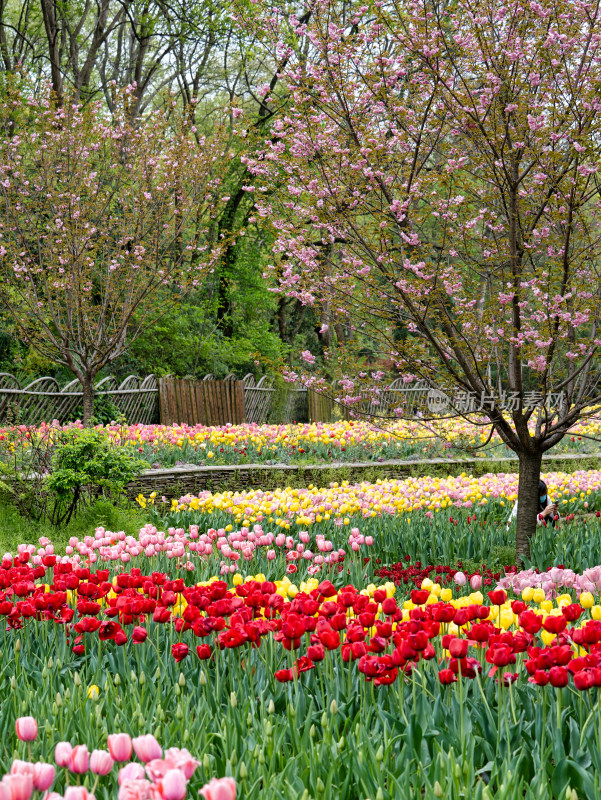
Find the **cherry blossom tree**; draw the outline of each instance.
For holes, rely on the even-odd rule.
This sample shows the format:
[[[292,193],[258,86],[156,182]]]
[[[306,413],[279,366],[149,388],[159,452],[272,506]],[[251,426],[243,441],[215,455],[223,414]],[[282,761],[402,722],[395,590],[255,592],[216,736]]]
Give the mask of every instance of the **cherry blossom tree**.
[[[110,118],[98,104],[84,107],[73,101],[56,106],[50,93],[40,99],[11,97],[0,107],[0,260],[4,284],[2,300],[24,339],[47,358],[70,369],[82,384],[84,421],[88,425],[93,415],[95,377],[101,369],[123,353],[128,343],[202,280],[218,259],[223,242],[215,241],[213,220],[220,205],[220,177],[229,158],[218,131],[212,139],[196,136],[193,128],[174,113],[157,112],[131,125],[126,91]]]
[[[317,0],[309,24],[295,26],[308,43],[300,55],[291,52],[284,76],[292,100],[248,162],[259,193],[258,213],[273,222],[280,291],[309,305],[328,303],[337,320],[353,333],[370,337],[405,379],[419,378],[444,390],[455,412],[487,422],[520,460],[517,525],[517,558],[529,556],[529,540],[536,526],[541,457],[598,403],[601,290],[599,275],[601,253],[599,164],[601,156],[601,13],[599,3],[580,0],[521,0],[499,3],[488,0],[379,0],[374,4],[341,5],[335,0]],[[358,399],[357,374],[349,371],[340,384],[339,401],[350,404]],[[279,54],[286,53],[286,39],[273,36]]]

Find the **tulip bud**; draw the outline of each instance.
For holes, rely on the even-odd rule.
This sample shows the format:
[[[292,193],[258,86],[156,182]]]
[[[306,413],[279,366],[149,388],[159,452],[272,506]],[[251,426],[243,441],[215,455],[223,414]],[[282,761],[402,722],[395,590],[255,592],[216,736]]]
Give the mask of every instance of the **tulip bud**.
[[[250,711],[249,711],[247,715],[247,727],[252,727],[253,717]]]
[[[47,666],[49,670],[52,670],[54,666],[54,662],[52,657],[49,657],[48,661],[47,662]]]
[[[137,683],[137,676],[136,674],[132,669],[131,674],[131,680],[133,683]]]
[[[145,685],[146,681],[145,674],[142,672],[139,677],[139,684],[141,685]]]
[[[443,790],[438,780],[436,780],[434,785],[433,790],[435,797],[439,798],[443,797]]]
[[[237,702],[237,698],[235,692],[232,691],[230,694],[230,702],[233,708],[237,707],[238,703]]]
[[[240,761],[239,771],[239,775],[241,779],[245,779],[246,778],[248,774],[246,766],[244,761]]]
[[[207,682],[206,676],[204,671],[200,671],[199,679],[199,683],[201,686],[205,686]]]
[[[180,672],[178,682],[180,687],[182,687],[182,688],[186,686],[186,680],[182,672]]]
[[[56,702],[57,709],[58,708],[62,707],[62,698],[60,693],[57,693],[55,702]]]
[[[120,682],[120,677],[118,673],[116,673],[113,677],[113,682],[115,686],[119,686],[121,681]]]
[[[384,746],[380,745],[376,753],[376,759],[379,764],[383,759],[384,754],[383,747]]]
[[[211,767],[211,762],[209,757],[207,753],[205,753],[203,757],[203,767],[205,771],[209,771]]]
[[[180,703],[177,707],[176,710],[176,718],[181,721],[184,717],[184,713]]]
[[[275,705],[273,699],[270,699],[268,706],[268,712],[269,714],[273,714],[275,711]]]
[[[73,678],[73,682],[75,686],[80,687],[82,684],[80,676],[77,670],[74,674]]]
[[[337,714],[338,709],[337,704],[335,699],[334,698],[331,702],[330,707],[330,713],[333,715]]]
[[[314,724],[312,724],[310,730],[310,734],[311,738],[314,738],[316,734],[316,729]]]
[[[384,796],[383,791],[381,787],[378,787],[378,789],[376,795],[376,800],[384,800]]]
[[[320,777],[318,777],[316,784],[316,791],[319,793],[323,793],[325,789],[325,785]]]
[[[265,765],[265,757],[264,752],[262,749],[259,751],[258,758],[259,764],[263,765],[264,763]]]
[[[161,679],[162,675],[161,671],[159,667],[157,667],[157,669],[155,673],[155,680],[158,681]]]
[[[327,726],[328,722],[328,718],[326,713],[325,710],[322,714],[321,721],[322,728],[324,728]]]
[[[16,680],[14,675],[12,676],[11,677],[10,682],[11,690],[13,690],[13,692],[16,688]]]
[[[294,706],[291,704],[289,704],[288,710],[291,717],[295,718],[296,712]]]
[[[20,652],[21,648],[21,642],[20,638],[18,639],[17,639],[15,643],[14,648],[15,653],[16,653]]]

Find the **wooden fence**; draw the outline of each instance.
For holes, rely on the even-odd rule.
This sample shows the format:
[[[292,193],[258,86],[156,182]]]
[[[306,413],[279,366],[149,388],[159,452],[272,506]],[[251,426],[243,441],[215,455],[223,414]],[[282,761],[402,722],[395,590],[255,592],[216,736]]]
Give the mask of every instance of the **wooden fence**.
[[[177,423],[218,425],[248,423],[263,424],[267,422],[288,423],[293,421],[328,422],[341,418],[414,417],[427,409],[428,386],[417,383],[409,387],[398,379],[383,390],[378,402],[365,401],[349,409],[333,401],[336,389],[330,386],[319,392],[290,384],[276,393],[273,379],[265,375],[257,383],[252,373],[239,380],[230,374],[223,380],[215,380],[211,374],[202,380],[162,378],[159,383],[153,374],[142,380],[132,374],[119,383],[113,375],[99,381],[95,387],[98,404],[105,402],[104,413],[114,411],[115,417],[122,414],[130,424]],[[82,394],[79,381],[75,380],[61,388],[54,378],[44,376],[23,387],[14,375],[0,372],[0,424],[21,424],[34,425],[55,420],[63,423],[82,415]]]
[[[240,424],[246,421],[244,387],[243,381],[230,378],[223,380],[214,380],[210,375],[203,380],[181,379],[170,377],[161,378],[159,382],[160,410],[160,424],[169,425],[176,423],[185,423],[191,425],[200,424],[214,426],[221,426],[228,423]]]
[[[42,377],[23,387],[15,376],[7,373],[0,373],[0,424],[21,424],[34,425],[55,420],[62,423],[81,417],[83,413],[83,396],[79,380],[74,380],[61,388],[53,377]],[[105,401],[111,404],[108,410],[114,410],[115,417],[122,414],[129,422],[145,424],[156,422],[158,418],[158,385],[155,375],[150,375],[143,379],[131,374],[119,384],[115,376],[107,376],[97,383],[95,389],[95,398],[98,403]]]

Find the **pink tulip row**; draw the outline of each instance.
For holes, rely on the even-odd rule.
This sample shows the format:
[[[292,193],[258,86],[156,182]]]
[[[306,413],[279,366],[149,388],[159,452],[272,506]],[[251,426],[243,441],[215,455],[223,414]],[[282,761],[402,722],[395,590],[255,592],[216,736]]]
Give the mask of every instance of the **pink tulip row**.
[[[582,574],[575,573],[573,570],[560,567],[554,567],[545,572],[540,572],[530,569],[508,574],[499,581],[499,586],[505,589],[511,589],[514,593],[519,595],[527,588],[542,588],[545,592],[547,599],[551,599],[564,590],[575,590],[579,593],[588,592],[595,594],[601,593],[601,565],[584,570]]]
[[[114,533],[98,527],[94,536],[87,536],[81,540],[71,537],[64,556],[57,554],[48,539],[41,537],[39,549],[32,545],[18,545],[18,554],[28,554],[34,565],[45,564],[50,556],[62,563],[85,564],[116,562],[126,563],[141,556],[151,557],[163,554],[172,559],[178,559],[187,570],[195,570],[198,560],[203,561],[214,555],[221,557],[219,568],[222,575],[236,571],[238,560],[250,561],[260,553],[270,561],[275,560],[279,551],[290,567],[300,560],[309,561],[308,572],[314,576],[325,566],[343,561],[346,556],[346,549],[335,548],[333,543],[322,534],[316,534],[312,550],[310,532],[300,531],[296,537],[282,533],[265,532],[260,524],[227,533],[225,529],[210,529],[200,534],[198,525],[191,525],[188,532],[181,528],[169,528],[165,534],[150,523],[140,529],[138,537],[127,536],[123,531]],[[373,546],[373,537],[362,535],[358,528],[352,528],[348,538],[350,550],[357,553],[361,548]],[[9,561],[12,555],[6,553],[3,560]]]
[[[51,764],[18,760],[13,761],[9,773],[0,780],[0,800],[29,800],[37,792],[41,793],[44,800],[95,800],[94,792],[100,778],[107,776],[112,772],[115,763],[124,764],[118,771],[118,800],[186,800],[189,782],[199,763],[186,749],[170,748],[164,753],[156,738],[149,733],[132,739],[126,732],[108,735],[107,750],[95,750],[90,754],[86,745],[73,745],[68,742],[59,742],[55,748],[55,766]],[[206,800],[236,800],[236,784],[233,778],[213,779],[199,790]],[[51,790],[56,778],[56,767],[63,768],[73,775],[83,776],[89,772],[95,776],[92,791],[84,785],[67,786],[63,796]],[[16,722],[16,734],[21,741],[30,743],[37,738],[38,726],[34,717],[21,717]],[[130,761],[134,752],[139,761]]]

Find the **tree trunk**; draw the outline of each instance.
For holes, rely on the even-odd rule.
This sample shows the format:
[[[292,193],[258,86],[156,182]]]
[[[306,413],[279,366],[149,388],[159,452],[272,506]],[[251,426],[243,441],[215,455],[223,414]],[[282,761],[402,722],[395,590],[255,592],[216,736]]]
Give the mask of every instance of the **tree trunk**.
[[[530,453],[519,453],[519,462],[518,504],[516,526],[516,562],[518,566],[523,565],[523,558],[530,559],[530,540],[536,529],[538,512],[539,484],[542,460],[542,452],[534,454]]]
[[[83,398],[83,423],[85,427],[91,427],[94,414],[94,377],[85,374],[82,382]]]

